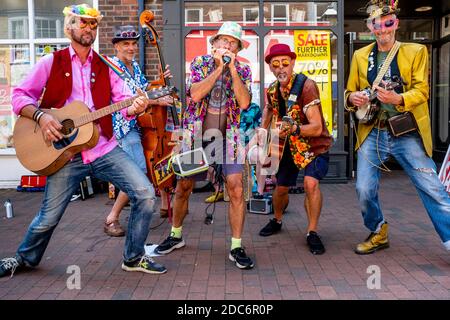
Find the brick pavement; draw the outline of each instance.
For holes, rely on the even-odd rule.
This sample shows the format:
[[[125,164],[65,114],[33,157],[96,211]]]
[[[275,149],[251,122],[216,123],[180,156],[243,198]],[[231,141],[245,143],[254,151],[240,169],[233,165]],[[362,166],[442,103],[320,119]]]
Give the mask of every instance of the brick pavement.
[[[247,214],[243,243],[256,265],[252,270],[239,270],[228,259],[230,233],[225,203],[218,203],[213,225],[203,224],[206,193],[193,193],[189,206],[190,212],[185,221],[183,233],[187,244],[185,248],[155,259],[168,267],[168,272],[161,276],[126,272],[120,269],[124,238],[110,238],[104,235],[102,223],[112,205],[106,194],[96,194],[94,198],[71,203],[56,230],[38,269],[17,274],[12,278],[0,278],[0,299],[25,299],[29,300],[76,299],[85,300],[174,299],[178,300],[199,299],[223,300],[232,299],[246,300],[279,299],[450,299],[450,254],[445,251],[409,179],[399,170],[382,178],[380,197],[383,209],[390,226],[390,248],[367,256],[353,254],[354,245],[369,235],[363,225],[355,194],[354,181],[347,184],[327,184],[322,186],[324,202],[320,225],[320,234],[328,251],[322,256],[311,256],[305,243],[306,221],[303,205],[304,195],[290,195],[290,205],[284,218],[282,233],[266,238],[258,236],[259,229],[268,222],[269,216],[252,214]],[[10,256],[14,253],[41,201],[43,193],[20,193],[13,190],[0,190],[0,204],[9,198],[13,201],[15,215],[14,219],[6,219],[3,207],[0,222],[0,257]],[[161,225],[149,233],[148,241],[154,243],[162,241],[169,233],[170,225],[155,215],[151,226]],[[68,265],[78,265],[81,269],[81,289],[69,290],[65,284],[70,275],[66,272]],[[367,267],[375,264],[381,269],[381,289],[368,289],[366,283],[368,276]],[[126,209],[120,221],[125,224],[129,213]]]

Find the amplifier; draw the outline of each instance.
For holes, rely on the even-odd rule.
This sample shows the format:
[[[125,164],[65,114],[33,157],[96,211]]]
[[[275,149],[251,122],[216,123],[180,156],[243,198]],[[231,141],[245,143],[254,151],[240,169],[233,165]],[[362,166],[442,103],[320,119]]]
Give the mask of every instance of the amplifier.
[[[94,194],[91,178],[90,176],[86,176],[80,183],[80,187],[81,199],[84,200],[90,197]]]
[[[272,196],[270,195],[269,195],[262,198],[251,198],[247,204],[247,208],[250,213],[261,214],[272,214],[273,212]]]

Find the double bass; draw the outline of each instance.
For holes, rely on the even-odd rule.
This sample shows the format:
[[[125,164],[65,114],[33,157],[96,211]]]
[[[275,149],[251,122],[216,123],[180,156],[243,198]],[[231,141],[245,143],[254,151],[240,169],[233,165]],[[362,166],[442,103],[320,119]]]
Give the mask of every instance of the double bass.
[[[161,183],[160,174],[155,167],[165,160],[171,158],[172,150],[177,143],[173,133],[180,123],[178,115],[177,107],[181,109],[181,103],[178,96],[172,93],[173,102],[171,106],[162,106],[156,105],[151,107],[150,111],[140,116],[137,121],[142,131],[142,137],[141,139],[148,170],[148,177],[156,188],[166,191],[168,196],[173,189],[176,181],[174,175],[167,176]],[[140,23],[142,27],[143,34],[149,43],[156,47],[159,60],[160,78],[151,82],[151,88],[166,86],[171,82],[168,78],[164,78],[165,64],[161,49],[159,43],[159,37],[154,27],[150,24],[154,18],[153,12],[149,10],[144,10],[140,15]],[[166,130],[166,126],[168,119],[167,113],[169,112],[173,121],[173,132]],[[170,198],[168,200],[170,209]]]

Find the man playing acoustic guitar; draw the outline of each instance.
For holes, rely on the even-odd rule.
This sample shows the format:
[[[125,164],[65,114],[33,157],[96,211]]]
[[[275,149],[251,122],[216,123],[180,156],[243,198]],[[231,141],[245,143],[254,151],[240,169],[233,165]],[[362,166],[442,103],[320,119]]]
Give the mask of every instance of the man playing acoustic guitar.
[[[35,267],[40,263],[52,235],[81,180],[88,175],[92,175],[100,179],[112,182],[128,193],[131,203],[131,211],[123,257],[122,269],[128,271],[136,271],[161,274],[167,271],[165,267],[154,262],[149,256],[145,255],[144,245],[148,235],[150,221],[154,211],[155,195],[152,185],[136,164],[118,146],[113,134],[111,115],[101,118],[98,125],[99,135],[98,143],[94,147],[77,154],[58,171],[48,176],[43,202],[39,211],[31,223],[25,236],[14,257],[1,259],[0,264],[0,277],[10,274],[23,267]],[[42,58],[25,79],[14,91],[12,98],[13,109],[16,114],[34,120],[36,128],[40,128],[45,139],[51,145],[63,138],[61,133],[62,125],[57,119],[37,108],[39,98],[46,87],[40,107],[47,108],[59,108],[78,99],[86,104],[91,111],[105,107],[111,102],[117,102],[131,97],[131,93],[124,82],[105,64],[91,48],[96,37],[98,24],[102,18],[99,11],[83,4],[69,6],[64,9],[64,32],[71,42],[69,47]],[[141,95],[128,107],[122,110],[122,114],[125,118],[130,119],[145,110],[149,103],[158,103]]]
[[[376,91],[381,110],[373,123],[358,123],[357,142],[358,157],[356,190],[365,225],[370,231],[369,237],[355,247],[356,254],[369,254],[389,246],[388,237],[388,225],[381,210],[378,194],[380,175],[384,161],[393,156],[412,180],[435,227],[446,248],[450,251],[450,199],[437,176],[435,164],[431,158],[433,152],[428,101],[429,92],[428,77],[428,52],[424,45],[413,43],[398,43],[394,35],[399,25],[397,1],[371,0],[367,5],[368,18],[366,22],[367,26],[376,38],[375,42],[354,52],[345,95],[345,107],[348,111],[357,112],[368,104],[367,87],[371,91]],[[390,82],[396,77],[401,77],[404,85],[393,90],[387,90],[381,86]],[[378,78],[384,80],[377,85]],[[394,55],[390,52],[398,49]],[[394,58],[389,62],[390,56]]]
[[[305,169],[304,186],[306,195],[304,203],[309,222],[307,230],[307,243],[312,254],[323,254],[325,249],[317,233],[318,223],[322,205],[322,196],[319,186],[319,181],[327,174],[329,157],[327,152],[331,145],[332,139],[327,130],[321,108],[319,92],[316,83],[302,74],[297,74],[293,72],[296,56],[290,49],[288,45],[282,44],[276,44],[270,48],[270,52],[265,58],[277,80],[270,85],[267,92],[268,103],[263,110],[262,128],[268,128],[269,124],[273,117],[279,120],[286,116],[290,116],[293,125],[289,126],[283,121],[280,135],[281,139],[286,138],[286,142],[276,175],[276,187],[273,194],[274,217],[260,232],[260,236],[269,236],[281,230],[283,212],[287,206],[289,200],[288,192],[290,186],[295,186],[298,174],[300,169]]]

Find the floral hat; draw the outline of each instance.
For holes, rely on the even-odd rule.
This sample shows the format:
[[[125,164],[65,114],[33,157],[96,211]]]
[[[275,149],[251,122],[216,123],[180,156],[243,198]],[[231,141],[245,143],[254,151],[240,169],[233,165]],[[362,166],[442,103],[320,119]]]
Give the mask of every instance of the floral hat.
[[[216,39],[221,35],[227,35],[232,37],[239,41],[239,47],[238,45],[239,50],[242,50],[243,46],[242,41],[242,27],[237,23],[232,21],[228,21],[223,23],[219,30],[217,34],[210,39],[210,43],[213,44]]]
[[[381,17],[382,16],[393,14],[397,14],[401,10],[397,7],[398,5],[398,0],[370,0],[366,5],[366,10],[369,15],[368,20],[370,20]]]
[[[103,15],[101,15],[100,11],[96,9],[91,7],[87,4],[80,4],[78,5],[71,5],[64,8],[63,12],[64,16],[75,16],[88,19],[96,19],[99,23],[103,17]]]

